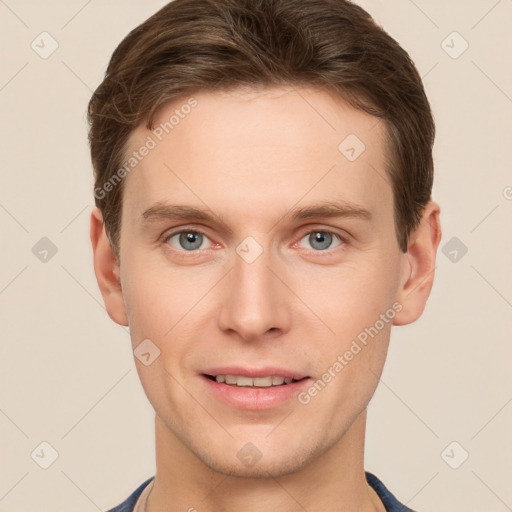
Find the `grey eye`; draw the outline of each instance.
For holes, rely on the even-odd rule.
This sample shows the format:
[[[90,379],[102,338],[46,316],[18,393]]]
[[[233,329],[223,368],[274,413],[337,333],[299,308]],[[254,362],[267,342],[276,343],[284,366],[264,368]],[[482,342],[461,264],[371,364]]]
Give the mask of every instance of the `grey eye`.
[[[187,250],[192,250],[196,249],[200,247],[202,243],[202,235],[195,233],[182,233],[180,236],[180,242],[181,246]]]
[[[318,251],[323,251],[330,248],[335,240],[338,239],[338,246],[342,243],[337,235],[328,231],[315,230],[309,233],[304,236],[301,240],[301,242],[306,239],[309,246],[314,249]]]
[[[323,250],[327,249],[331,245],[333,238],[332,234],[318,231],[319,232],[314,232],[310,233],[309,237],[309,241],[312,247],[319,250]]]
[[[169,236],[168,240],[171,245],[179,249],[182,249],[188,251],[193,251],[201,248],[206,238],[203,234],[197,232],[191,231],[182,231]],[[177,243],[172,243],[172,240],[178,238]]]

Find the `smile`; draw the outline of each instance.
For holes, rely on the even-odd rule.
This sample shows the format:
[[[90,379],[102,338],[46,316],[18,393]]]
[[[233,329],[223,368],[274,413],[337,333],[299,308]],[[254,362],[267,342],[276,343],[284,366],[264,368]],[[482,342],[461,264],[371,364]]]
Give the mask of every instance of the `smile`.
[[[261,387],[259,388],[286,385],[302,379],[296,379],[280,376],[274,376],[256,377],[254,378],[246,376],[226,375],[218,375],[214,376],[210,375],[205,375],[210,379],[220,383],[226,384],[231,386],[246,387]]]

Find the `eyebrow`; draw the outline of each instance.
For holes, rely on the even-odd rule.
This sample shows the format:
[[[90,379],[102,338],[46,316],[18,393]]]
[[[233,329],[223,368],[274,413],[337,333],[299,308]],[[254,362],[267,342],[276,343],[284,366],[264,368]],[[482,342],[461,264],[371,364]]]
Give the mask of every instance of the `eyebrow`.
[[[345,201],[327,201],[299,208],[293,208],[279,219],[276,223],[286,220],[308,220],[320,218],[354,218],[368,221],[372,221],[372,213],[361,206]],[[157,202],[142,213],[141,218],[142,224],[156,223],[165,220],[205,221],[220,224],[228,233],[232,232],[224,218],[217,214],[212,213],[208,208],[202,209],[186,205],[173,205],[163,202]]]

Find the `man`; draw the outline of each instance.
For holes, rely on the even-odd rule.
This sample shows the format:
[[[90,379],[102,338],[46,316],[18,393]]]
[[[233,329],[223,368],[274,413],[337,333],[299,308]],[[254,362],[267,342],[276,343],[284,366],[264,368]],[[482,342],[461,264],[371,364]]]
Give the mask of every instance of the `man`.
[[[130,33],[114,52],[104,80],[93,95],[89,107],[91,155],[94,167],[96,207],[90,219],[95,273],[109,316],[118,324],[129,326],[137,369],[146,394],[155,410],[156,475],[142,484],[115,512],[234,511],[408,511],[377,477],[363,470],[366,409],[382,373],[392,326],[412,323],[422,314],[433,283],[436,253],[440,238],[439,207],[432,199],[434,122],[419,76],[409,57],[360,7],[344,0],[175,0]]]

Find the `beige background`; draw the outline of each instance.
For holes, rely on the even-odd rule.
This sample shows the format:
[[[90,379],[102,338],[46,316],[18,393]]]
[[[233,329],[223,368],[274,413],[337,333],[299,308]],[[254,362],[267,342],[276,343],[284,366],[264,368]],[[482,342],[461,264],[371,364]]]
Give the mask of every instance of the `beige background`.
[[[115,506],[154,472],[154,441],[152,411],[137,379],[127,330],[112,323],[105,311],[93,272],[88,232],[89,215],[93,205],[92,176],[86,137],[85,109],[93,89],[99,84],[112,51],[126,33],[166,3],[158,0],[70,0],[66,1],[0,0],[0,38],[2,50],[0,73],[1,144],[0,229],[2,243],[0,273],[0,318],[2,329],[0,377],[0,510],[7,512],[90,512]],[[512,509],[512,388],[510,375],[512,312],[512,174],[509,154],[512,132],[512,0],[385,0],[359,1],[410,53],[424,79],[437,121],[435,198],[441,204],[444,233],[432,295],[422,318],[414,325],[394,329],[388,361],[381,382],[369,409],[366,468],[376,473],[401,500],[420,512],[467,511],[504,512]],[[30,45],[45,30],[60,46],[45,60]],[[31,250],[43,236],[51,240],[58,252],[43,263]],[[59,456],[47,470],[39,465],[50,461],[51,449],[40,443],[48,442]],[[468,254],[454,253],[453,236],[468,248]],[[461,56],[452,59],[465,45],[455,30],[470,46]],[[466,450],[470,457],[457,469],[451,468],[461,463]],[[45,39],[45,50],[51,49],[51,39]]]

